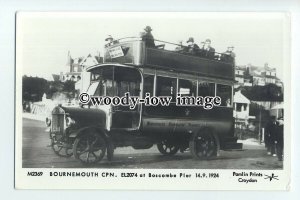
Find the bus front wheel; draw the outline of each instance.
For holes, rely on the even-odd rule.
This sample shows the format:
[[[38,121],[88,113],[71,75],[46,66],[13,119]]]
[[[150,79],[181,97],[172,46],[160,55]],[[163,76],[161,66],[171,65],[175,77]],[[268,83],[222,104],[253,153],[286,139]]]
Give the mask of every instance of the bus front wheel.
[[[197,159],[204,160],[211,159],[215,157],[216,157],[217,153],[219,150],[219,146],[218,141],[216,136],[209,131],[209,129],[205,129],[201,131],[200,131],[197,133],[193,134],[190,140],[189,145],[190,151],[193,157]]]
[[[88,133],[80,136],[75,140],[73,148],[73,152],[76,159],[80,160],[83,164],[93,164],[99,162],[104,156],[106,152],[107,146],[104,136],[100,134],[96,133]]]
[[[54,152],[59,156],[64,157],[71,157],[73,154],[72,148],[72,144],[70,144],[61,140],[56,140],[54,136],[52,139],[51,137],[51,147]]]

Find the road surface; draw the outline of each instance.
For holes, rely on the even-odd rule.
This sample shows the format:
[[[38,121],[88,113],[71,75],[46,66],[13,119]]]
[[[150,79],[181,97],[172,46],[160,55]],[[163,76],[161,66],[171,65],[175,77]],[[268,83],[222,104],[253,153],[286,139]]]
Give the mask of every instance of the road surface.
[[[233,151],[221,151],[220,156],[213,160],[205,161],[194,160],[189,152],[179,153],[170,157],[161,155],[155,145],[151,149],[141,150],[135,150],[131,147],[121,148],[116,148],[113,161],[108,161],[105,157],[101,162],[89,167],[94,168],[133,168],[164,169],[282,169],[283,163],[277,160],[277,157],[268,156],[264,147],[257,145],[244,145],[243,150]],[[35,120],[23,118],[23,137],[22,158],[23,168],[87,168],[87,166],[82,164],[73,157],[67,158],[57,156],[49,146],[50,142],[49,135],[46,131],[45,123]]]

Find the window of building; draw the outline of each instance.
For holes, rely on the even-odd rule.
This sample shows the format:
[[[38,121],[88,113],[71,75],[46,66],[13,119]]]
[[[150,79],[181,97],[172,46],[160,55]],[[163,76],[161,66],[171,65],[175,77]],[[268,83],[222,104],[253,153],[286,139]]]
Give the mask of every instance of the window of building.
[[[177,82],[176,78],[172,78],[166,77],[157,76],[156,89],[156,96],[172,96],[172,102],[175,102],[176,98],[176,90]]]
[[[241,112],[242,110],[242,104],[240,103],[236,103],[236,111]]]
[[[247,104],[243,103],[235,103],[236,105],[236,111],[240,112],[243,111],[247,111]]]
[[[196,96],[196,91],[197,83],[196,81],[192,81],[188,80],[179,79],[178,86],[178,93],[182,95],[180,96]]]
[[[198,96],[204,96],[202,97],[209,96],[215,96],[215,84],[213,83],[203,82],[199,82],[198,85]]]
[[[232,87],[228,85],[217,84],[217,90],[216,95],[220,97],[221,97],[221,106],[225,106],[230,107],[232,103]]]

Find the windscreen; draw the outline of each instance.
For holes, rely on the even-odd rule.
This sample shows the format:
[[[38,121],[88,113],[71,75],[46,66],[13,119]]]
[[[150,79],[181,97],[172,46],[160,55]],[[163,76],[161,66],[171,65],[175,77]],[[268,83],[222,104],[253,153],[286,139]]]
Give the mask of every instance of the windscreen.
[[[141,76],[140,72],[136,69],[127,67],[115,66],[102,66],[98,68],[91,71],[91,83],[87,93],[97,96],[117,96],[122,97],[127,92],[129,92],[131,96],[140,96],[140,91]]]

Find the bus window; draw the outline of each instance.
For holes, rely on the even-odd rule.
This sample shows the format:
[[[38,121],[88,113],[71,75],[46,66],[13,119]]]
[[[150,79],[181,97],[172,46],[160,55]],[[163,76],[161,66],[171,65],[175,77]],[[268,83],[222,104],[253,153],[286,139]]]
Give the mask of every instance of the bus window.
[[[154,75],[152,75],[144,74],[144,97],[146,93],[150,93],[150,96],[153,96],[154,82]]]
[[[188,80],[179,79],[178,88],[178,93],[182,95],[180,96],[196,96],[196,86],[197,82],[196,81],[192,81]]]
[[[215,94],[215,84],[213,83],[203,82],[199,82],[198,85],[198,96],[203,96],[201,97],[209,96],[213,96],[214,98]]]
[[[106,80],[105,83],[106,94],[104,95],[109,96],[114,96],[114,89],[115,81],[110,80]]]
[[[172,102],[175,102],[176,94],[176,85],[177,81],[176,78],[163,77],[157,76],[156,92],[156,96],[172,96]]]
[[[91,79],[91,84],[88,90],[91,94],[95,89],[97,84],[97,88],[94,95],[99,96],[117,96],[122,97],[127,92],[129,92],[131,96],[139,96],[140,92],[140,87],[141,77],[139,72],[135,69],[128,68],[124,67],[110,66],[106,66],[108,67],[103,67],[96,70],[92,72]]]
[[[117,96],[121,97],[125,95],[125,93],[129,92],[131,96],[139,96],[140,91],[139,86],[139,82],[137,82],[131,81],[133,82],[125,81],[120,81],[115,85],[117,85],[116,90],[117,88]]]
[[[120,97],[124,96],[125,93],[129,92],[131,96],[140,96],[140,86],[141,76],[139,72],[137,70],[128,68],[120,67],[115,67],[114,75],[114,79],[116,82],[115,87],[116,95]]]
[[[217,96],[221,97],[221,106],[225,106],[230,107],[232,103],[232,87],[228,85],[225,85],[217,84]]]
[[[90,87],[88,90],[88,91],[93,92],[93,86],[94,88],[97,84],[97,89],[95,90],[93,95],[100,96],[114,96],[113,83],[115,84],[113,80],[113,68],[111,67],[109,68],[105,68],[100,70],[96,72],[91,74],[91,82],[92,82]]]

